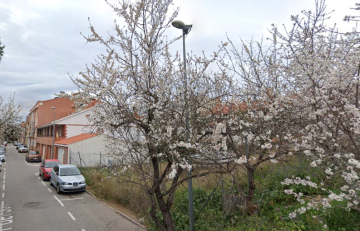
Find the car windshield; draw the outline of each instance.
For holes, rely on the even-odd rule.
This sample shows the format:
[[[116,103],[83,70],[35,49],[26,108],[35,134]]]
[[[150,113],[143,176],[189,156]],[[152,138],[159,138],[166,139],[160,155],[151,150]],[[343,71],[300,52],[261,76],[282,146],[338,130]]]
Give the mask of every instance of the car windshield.
[[[60,176],[66,176],[81,175],[80,170],[79,172],[78,168],[74,167],[68,167],[64,168],[61,168],[60,171]]]
[[[39,154],[39,153],[35,151],[31,151],[30,150],[29,155],[35,155]]]
[[[56,162],[46,162],[45,164],[45,168],[52,168],[61,163],[54,161]]]

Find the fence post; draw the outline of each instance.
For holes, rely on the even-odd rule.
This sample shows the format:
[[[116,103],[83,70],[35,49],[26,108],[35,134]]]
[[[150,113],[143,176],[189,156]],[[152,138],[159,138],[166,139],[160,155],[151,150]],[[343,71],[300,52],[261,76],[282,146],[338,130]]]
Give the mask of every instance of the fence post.
[[[108,177],[110,177],[110,173],[112,165],[112,162],[109,158],[108,161]]]

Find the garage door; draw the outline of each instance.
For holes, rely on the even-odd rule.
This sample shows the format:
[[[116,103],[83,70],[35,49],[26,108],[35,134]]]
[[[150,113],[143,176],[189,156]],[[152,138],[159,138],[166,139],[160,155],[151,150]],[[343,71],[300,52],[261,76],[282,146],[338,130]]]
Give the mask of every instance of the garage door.
[[[58,148],[58,159],[62,164],[63,162],[64,152],[64,148]]]

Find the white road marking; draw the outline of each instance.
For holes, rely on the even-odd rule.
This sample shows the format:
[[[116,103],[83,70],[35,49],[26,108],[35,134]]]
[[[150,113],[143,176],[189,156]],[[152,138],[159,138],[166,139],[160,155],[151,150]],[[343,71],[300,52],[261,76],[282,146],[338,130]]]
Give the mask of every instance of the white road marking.
[[[3,184],[3,191],[5,191],[5,184]]]
[[[1,231],[11,230],[13,228],[7,228],[5,229],[1,229]]]
[[[51,188],[47,188],[49,192],[53,192],[49,189]]]
[[[13,228],[9,228],[3,229],[3,226],[6,225],[13,223],[13,216],[11,216],[11,209],[10,207],[5,207],[4,205],[4,201],[1,202],[0,215],[0,229],[1,231],[6,230],[10,230]]]
[[[35,173],[35,176],[38,176],[38,173]]]
[[[71,220],[76,220],[76,218],[69,212],[68,211],[69,216],[73,219]]]
[[[2,198],[4,198],[4,193],[2,193]]]
[[[4,181],[6,179],[6,175],[4,175]]]
[[[5,184],[5,180],[4,179],[3,184]]]
[[[87,231],[85,229],[81,229],[81,231]]]
[[[64,206],[64,205],[54,194],[54,197],[59,203],[63,208]]]
[[[41,181],[44,186],[46,186],[46,184],[42,181]]]
[[[0,216],[2,217],[4,213],[4,201],[1,202],[1,206],[0,211],[1,209]],[[3,224],[2,226],[2,222],[0,222],[0,230],[2,230]]]

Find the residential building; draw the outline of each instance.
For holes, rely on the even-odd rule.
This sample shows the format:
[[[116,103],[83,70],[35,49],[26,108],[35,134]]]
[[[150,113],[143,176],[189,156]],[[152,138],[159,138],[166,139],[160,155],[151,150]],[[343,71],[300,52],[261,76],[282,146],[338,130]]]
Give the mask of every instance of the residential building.
[[[75,112],[75,105],[74,100],[70,100],[69,98],[56,98],[42,101],[37,101],[34,107],[30,111],[29,115],[27,117],[27,122],[28,126],[27,131],[28,136],[27,145],[30,150],[38,150],[36,145],[37,141],[37,133],[36,131],[38,127],[44,124],[47,124],[54,120],[54,116],[56,120],[57,119],[67,116]],[[57,109],[51,109],[51,107],[55,107]]]
[[[89,133],[93,132],[93,127],[89,123],[87,117],[92,114],[93,108],[89,108],[72,114],[41,125],[38,125],[37,128],[36,150],[38,150],[43,158],[47,159],[52,158],[60,158],[59,160],[61,161],[64,149],[55,147],[53,154],[52,152],[53,142],[57,143],[62,140],[68,139],[72,137],[77,136],[83,133]]]

